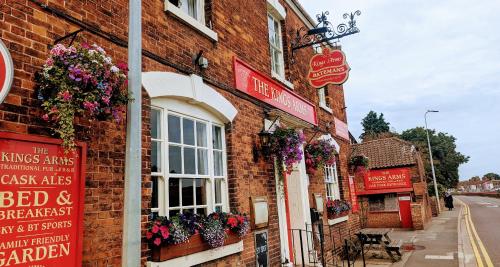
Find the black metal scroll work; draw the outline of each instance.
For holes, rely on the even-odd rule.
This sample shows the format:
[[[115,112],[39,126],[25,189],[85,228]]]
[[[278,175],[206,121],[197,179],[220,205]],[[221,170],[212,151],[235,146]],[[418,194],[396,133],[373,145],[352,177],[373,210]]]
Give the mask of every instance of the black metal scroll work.
[[[296,36],[291,40],[292,56],[295,50],[319,44],[329,43],[330,41],[339,39],[352,34],[359,33],[359,30],[356,25],[355,17],[361,15],[361,12],[358,10],[352,13],[345,13],[343,16],[344,19],[350,19],[345,23],[341,23],[335,27],[328,21],[327,16],[330,13],[327,11],[317,15],[318,24],[312,30],[305,27],[301,27],[295,33],[291,32]]]

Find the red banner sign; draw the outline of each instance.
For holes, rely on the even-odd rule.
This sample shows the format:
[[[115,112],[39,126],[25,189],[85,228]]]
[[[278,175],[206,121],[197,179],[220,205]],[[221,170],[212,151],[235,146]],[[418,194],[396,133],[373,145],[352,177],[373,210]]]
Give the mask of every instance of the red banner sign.
[[[74,153],[65,153],[61,146],[59,140],[0,132],[0,266],[81,266],[83,218],[84,188],[85,149],[84,145],[79,145]]]
[[[329,84],[341,85],[347,80],[350,69],[346,61],[345,54],[340,50],[331,50],[327,48],[323,48],[323,52],[312,57],[310,63],[310,67],[308,77],[308,79],[311,85],[316,88],[320,88],[325,86]]]
[[[365,177],[365,190],[387,189],[394,188],[411,188],[411,177],[409,168],[391,168],[393,169],[370,170],[366,172]]]
[[[8,50],[4,44],[0,39],[0,105],[7,95],[10,90],[13,78],[13,64],[12,59]]]
[[[349,176],[349,187],[351,199],[352,207],[352,211],[355,212],[359,211],[359,205],[357,199],[356,190],[354,180],[354,176]]]
[[[348,125],[344,122],[336,118],[334,118],[335,131],[336,135],[347,140],[349,140],[349,134]]]
[[[288,90],[283,86],[271,79],[255,70],[246,63],[235,57],[234,60],[235,87],[239,90],[288,113],[312,124],[317,126],[317,117],[314,105],[296,94]]]

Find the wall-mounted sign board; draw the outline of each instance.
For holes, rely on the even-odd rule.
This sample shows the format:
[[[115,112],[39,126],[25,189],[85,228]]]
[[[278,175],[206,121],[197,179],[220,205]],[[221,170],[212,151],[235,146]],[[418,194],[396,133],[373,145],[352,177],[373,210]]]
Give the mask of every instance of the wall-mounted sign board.
[[[312,57],[310,63],[310,67],[308,77],[309,83],[315,88],[320,88],[325,86],[329,84],[340,85],[347,81],[350,69],[349,65],[347,64],[345,54],[340,50],[331,50],[327,48],[323,48],[321,54],[318,54]]]
[[[316,126],[318,125],[317,120],[317,116],[315,106],[311,103],[295,93],[287,89],[282,85],[271,78],[257,71],[241,60],[235,57],[233,61],[235,80],[235,87],[239,90],[259,100],[275,107],[292,115]]]
[[[265,267],[269,266],[269,261],[268,240],[268,230],[264,230],[260,231],[254,232],[255,245],[256,265],[258,267]]]
[[[396,188],[411,188],[410,169],[408,168],[389,168],[391,169],[386,169],[370,170],[366,172],[365,179],[365,190],[389,189]]]
[[[75,152],[66,153],[60,145],[61,141],[49,138],[0,132],[0,266],[81,266],[82,258],[83,213],[85,176],[86,149],[84,144],[78,144]]]

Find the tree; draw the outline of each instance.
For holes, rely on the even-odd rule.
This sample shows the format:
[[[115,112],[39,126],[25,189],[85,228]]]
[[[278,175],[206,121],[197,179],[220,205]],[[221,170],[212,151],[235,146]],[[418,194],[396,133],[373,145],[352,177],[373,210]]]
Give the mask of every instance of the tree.
[[[436,178],[437,182],[448,188],[455,188],[459,180],[458,167],[462,164],[468,162],[469,157],[462,154],[456,150],[456,138],[450,135],[433,130],[429,130],[429,136],[432,149]],[[421,153],[424,162],[427,177],[431,178],[432,174],[425,127],[417,127],[404,131],[399,137],[415,144]]]
[[[495,173],[488,173],[484,175],[483,178],[487,178],[489,180],[500,180],[500,175]]]
[[[370,111],[362,121],[361,123],[363,127],[363,133],[359,136],[363,141],[367,141],[367,139],[373,139],[379,137],[384,133],[389,133],[390,128],[389,127],[390,123],[386,122],[382,112],[379,116],[375,111]]]
[[[477,182],[481,181],[481,178],[478,176],[474,176],[470,178],[469,181],[473,182]]]

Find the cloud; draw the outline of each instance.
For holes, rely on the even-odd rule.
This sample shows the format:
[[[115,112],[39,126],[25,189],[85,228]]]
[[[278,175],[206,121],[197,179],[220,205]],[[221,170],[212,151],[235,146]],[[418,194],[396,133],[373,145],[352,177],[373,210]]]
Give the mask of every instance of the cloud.
[[[500,17],[496,14],[500,7],[500,1],[478,0],[473,3],[463,0],[445,0],[441,1],[421,0],[393,1],[385,0],[363,0],[341,1],[321,0],[311,1],[301,0],[304,7],[312,15],[328,10],[330,20],[334,25],[343,21],[341,14],[359,9],[363,14],[356,20],[361,33],[341,39],[341,44],[351,67],[350,79],[345,85],[350,130],[358,137],[361,132],[360,120],[371,110],[383,112],[389,122],[399,131],[417,126],[423,126],[423,115],[427,109],[438,109],[442,112],[429,117],[430,127],[454,135],[457,139],[458,150],[471,157],[470,162],[460,167],[461,179],[493,171],[500,174],[500,143],[497,139],[500,134],[500,67],[500,34],[495,34],[500,26]]]

